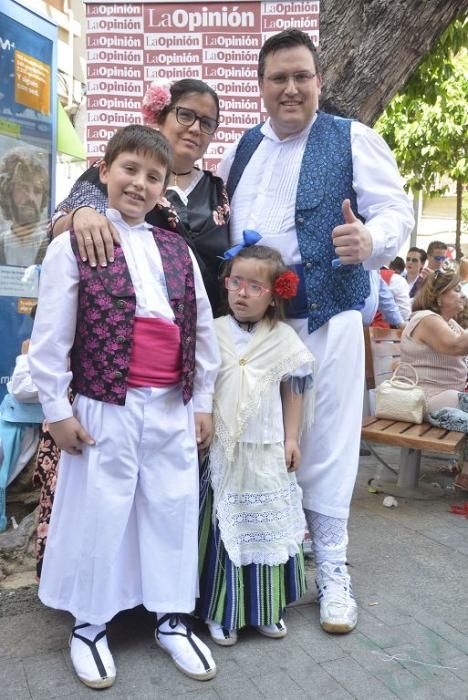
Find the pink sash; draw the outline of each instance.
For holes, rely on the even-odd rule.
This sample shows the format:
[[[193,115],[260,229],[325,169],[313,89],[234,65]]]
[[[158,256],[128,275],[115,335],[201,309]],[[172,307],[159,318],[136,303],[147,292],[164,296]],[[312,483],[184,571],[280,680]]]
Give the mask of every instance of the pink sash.
[[[179,327],[174,323],[165,319],[159,318],[135,317],[133,336],[133,344],[129,370],[128,386],[135,388],[146,386],[155,387],[162,387],[171,386],[181,381],[181,347]]]

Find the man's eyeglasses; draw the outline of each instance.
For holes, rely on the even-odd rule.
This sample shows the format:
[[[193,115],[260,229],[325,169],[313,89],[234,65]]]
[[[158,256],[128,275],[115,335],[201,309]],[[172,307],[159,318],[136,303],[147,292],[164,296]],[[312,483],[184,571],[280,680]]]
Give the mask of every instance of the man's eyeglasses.
[[[234,277],[225,277],[225,288],[229,291],[238,292],[243,289],[247,297],[260,297],[272,290],[270,290],[254,282],[251,282],[240,277],[234,276]]]
[[[274,85],[280,87],[286,86],[289,82],[290,79],[292,79],[296,85],[302,86],[307,84],[309,82],[316,76],[316,73],[311,73],[308,71],[301,71],[290,75],[281,73],[276,73],[266,77],[266,79]]]
[[[188,127],[192,126],[197,120],[199,121],[200,129],[203,133],[210,134],[214,134],[219,125],[218,121],[212,118],[205,116],[201,116],[191,109],[178,106],[180,107],[175,107],[175,114],[177,122],[182,125]]]
[[[447,260],[447,256],[445,255],[432,255],[433,259],[439,262],[443,262],[443,261]]]
[[[417,258],[411,257],[407,257],[406,260],[407,264],[408,262],[415,263],[420,263],[421,261]]]

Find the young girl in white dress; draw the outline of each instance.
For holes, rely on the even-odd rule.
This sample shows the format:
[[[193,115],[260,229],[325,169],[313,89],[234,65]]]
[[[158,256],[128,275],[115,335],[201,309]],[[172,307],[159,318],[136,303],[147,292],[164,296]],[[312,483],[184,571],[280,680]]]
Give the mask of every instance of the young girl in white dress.
[[[288,270],[277,251],[260,244],[229,250],[225,256],[227,260],[223,274],[229,313],[215,321],[222,363],[216,382],[214,404],[215,434],[203,479],[200,521],[200,594],[197,613],[207,621],[211,637],[218,644],[228,646],[236,643],[238,630],[247,625],[256,627],[260,633],[271,638],[285,637],[287,630],[283,617],[284,606],[304,595],[305,583],[302,543],[305,527],[300,491],[294,473],[300,462],[299,439],[302,427],[312,419],[314,358],[293,330],[281,321],[285,300],[297,292],[298,277]]]

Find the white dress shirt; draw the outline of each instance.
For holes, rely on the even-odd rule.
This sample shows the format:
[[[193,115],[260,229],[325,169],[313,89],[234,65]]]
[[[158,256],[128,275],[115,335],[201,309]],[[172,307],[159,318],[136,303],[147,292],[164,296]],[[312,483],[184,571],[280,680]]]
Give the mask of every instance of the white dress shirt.
[[[411,302],[409,295],[410,289],[406,280],[397,273],[394,273],[389,281],[388,285],[394,297],[396,303],[404,320],[407,321],[412,311]]]
[[[287,264],[296,264],[301,262],[295,227],[295,202],[300,169],[308,135],[315,117],[305,130],[281,140],[275,133],[269,119],[261,128],[264,137],[247,165],[232,197],[230,227],[232,245],[241,242],[243,229],[254,229],[263,236],[262,244],[269,245],[280,251]],[[365,269],[378,269],[395,257],[413,227],[413,210],[409,199],[403,189],[403,181],[398,171],[394,157],[384,140],[373,130],[354,120],[351,125],[351,141],[353,168],[353,188],[356,194],[358,213],[362,216],[373,241],[373,251],[371,256],[364,264]],[[226,181],[234,158],[237,144],[226,151],[217,173]]]
[[[39,301],[31,341],[29,357],[33,378],[38,387],[40,400],[47,419],[51,422],[65,419],[73,415],[68,398],[68,390],[72,377],[68,364],[68,357],[74,342],[78,304],[79,274],[77,262],[71,246],[69,231],[54,239],[49,247],[43,264],[40,282]],[[120,240],[136,295],[136,317],[158,317],[174,321],[174,315],[168,299],[161,257],[149,225],[145,223],[130,227],[123,221],[119,212],[110,208],[105,214],[119,232]],[[197,262],[189,250],[193,263],[197,309],[197,326],[194,389],[193,402],[195,411],[211,413],[214,384],[220,361],[211,309]]]
[[[7,391],[17,400],[26,403],[35,403],[39,402],[37,388],[33,382],[31,377],[28,357],[27,353],[17,356],[14,370],[11,379],[7,384]]]

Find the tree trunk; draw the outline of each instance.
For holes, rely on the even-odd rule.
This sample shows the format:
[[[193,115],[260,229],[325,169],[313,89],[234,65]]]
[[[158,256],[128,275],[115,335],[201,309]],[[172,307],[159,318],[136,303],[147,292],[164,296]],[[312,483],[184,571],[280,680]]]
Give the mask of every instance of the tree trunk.
[[[468,7],[468,0],[355,0],[349,3],[342,0],[322,0],[320,4],[320,38],[323,85],[321,106],[324,110],[359,119],[371,126],[384,110],[386,105],[412,74],[419,63],[432,48],[445,28]]]
[[[415,222],[414,227],[410,235],[410,247],[417,246],[417,238],[421,221],[422,212],[423,208],[423,198],[422,191],[414,188],[412,191],[413,197],[413,204],[414,220]]]
[[[461,233],[462,211],[463,183],[462,177],[458,176],[456,183],[456,230],[455,239],[456,255],[456,259],[459,260],[463,257],[463,253],[461,247]]]

